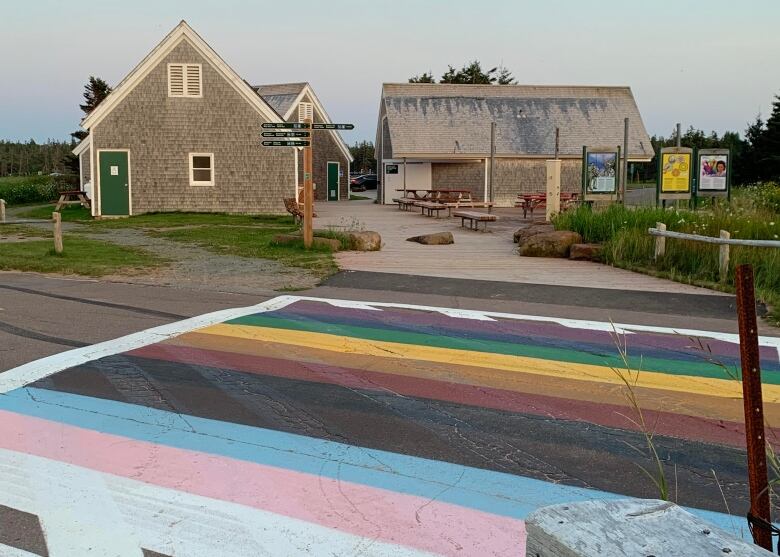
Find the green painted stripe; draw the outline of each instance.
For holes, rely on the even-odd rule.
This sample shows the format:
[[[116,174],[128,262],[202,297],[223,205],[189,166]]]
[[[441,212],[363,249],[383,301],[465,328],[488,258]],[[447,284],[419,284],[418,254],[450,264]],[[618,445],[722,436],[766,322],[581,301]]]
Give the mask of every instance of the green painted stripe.
[[[460,338],[403,331],[309,321],[301,321],[263,315],[252,315],[228,321],[227,324],[257,326],[299,331],[320,333],[364,339],[405,344],[537,358],[545,360],[586,364],[625,369],[626,365],[617,352],[610,355],[602,355],[562,348],[555,348],[533,345],[509,343],[500,341]],[[636,356],[629,355],[627,359],[631,370],[659,372],[669,374],[721,379],[734,379],[722,367],[704,361],[698,362]],[[780,374],[766,374],[761,378],[767,383],[780,384]]]

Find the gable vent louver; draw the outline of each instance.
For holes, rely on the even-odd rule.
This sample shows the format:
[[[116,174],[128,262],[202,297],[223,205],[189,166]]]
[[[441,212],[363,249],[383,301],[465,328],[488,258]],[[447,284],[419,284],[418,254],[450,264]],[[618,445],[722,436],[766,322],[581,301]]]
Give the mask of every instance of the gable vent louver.
[[[314,104],[310,103],[303,102],[298,105],[298,121],[303,122],[307,119],[313,121],[313,105]]]
[[[202,69],[200,64],[168,64],[168,97],[202,97]]]

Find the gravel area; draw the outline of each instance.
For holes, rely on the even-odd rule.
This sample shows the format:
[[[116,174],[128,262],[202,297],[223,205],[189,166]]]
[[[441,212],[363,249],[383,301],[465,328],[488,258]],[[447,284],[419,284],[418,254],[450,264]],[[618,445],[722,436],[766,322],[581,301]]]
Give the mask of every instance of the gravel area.
[[[111,242],[119,245],[142,248],[168,260],[167,265],[140,273],[103,276],[101,280],[151,285],[176,286],[202,290],[251,294],[271,294],[280,290],[300,290],[316,286],[320,280],[316,275],[305,269],[287,266],[272,260],[219,254],[194,245],[151,236],[140,229],[132,228],[102,229],[96,230],[91,227],[71,222],[63,222],[63,231],[77,233],[91,239]],[[27,224],[49,230],[52,225],[47,222]],[[14,220],[14,211],[9,209],[9,221]],[[29,206],[17,210],[28,210]]]

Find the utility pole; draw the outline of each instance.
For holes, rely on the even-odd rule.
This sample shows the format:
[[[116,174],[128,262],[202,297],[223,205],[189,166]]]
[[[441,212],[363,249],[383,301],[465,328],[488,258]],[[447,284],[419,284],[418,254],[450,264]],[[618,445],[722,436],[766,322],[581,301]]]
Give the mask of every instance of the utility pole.
[[[677,123],[676,126],[676,145],[679,149],[681,146],[681,123]]]

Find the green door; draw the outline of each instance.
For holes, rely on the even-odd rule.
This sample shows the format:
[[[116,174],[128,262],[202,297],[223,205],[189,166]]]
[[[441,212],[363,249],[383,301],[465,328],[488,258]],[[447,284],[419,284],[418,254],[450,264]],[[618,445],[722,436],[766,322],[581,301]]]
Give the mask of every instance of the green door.
[[[328,201],[335,201],[339,199],[339,185],[340,163],[336,162],[327,162]]]
[[[102,215],[129,215],[129,197],[130,193],[129,174],[129,153],[125,151],[99,151],[99,162],[100,206]]]

